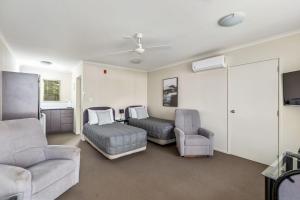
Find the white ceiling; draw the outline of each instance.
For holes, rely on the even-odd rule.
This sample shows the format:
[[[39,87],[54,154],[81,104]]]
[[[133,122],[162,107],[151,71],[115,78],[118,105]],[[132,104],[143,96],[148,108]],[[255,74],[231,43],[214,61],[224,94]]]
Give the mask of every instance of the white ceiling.
[[[300,28],[300,0],[294,0],[41,0],[0,0],[0,31],[15,54],[20,64],[37,65],[40,60],[51,60],[56,68],[65,69],[70,69],[82,60],[91,61],[146,70],[150,70],[194,57],[207,52],[235,46],[247,43],[283,33],[289,32]],[[122,36],[130,35],[141,31],[144,35],[144,45],[171,44],[171,48],[145,52],[142,56],[143,62],[137,65],[130,63],[130,59],[137,57],[135,53],[111,56],[102,56],[108,53],[134,48],[133,42],[126,40]],[[244,23],[230,28],[220,27],[216,24],[219,18],[234,11],[244,11],[247,16]]]

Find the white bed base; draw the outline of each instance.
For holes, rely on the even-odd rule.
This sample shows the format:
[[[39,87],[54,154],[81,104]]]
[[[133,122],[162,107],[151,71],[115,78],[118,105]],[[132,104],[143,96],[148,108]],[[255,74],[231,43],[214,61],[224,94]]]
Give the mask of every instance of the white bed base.
[[[146,150],[146,146],[133,150],[126,152],[114,155],[111,155],[106,153],[100,149],[87,138],[88,137],[83,136],[83,141],[86,141],[98,151],[102,154],[107,158],[111,160],[119,158],[125,156],[135,153],[139,152],[144,151]]]
[[[176,138],[170,139],[169,140],[159,139],[148,136],[147,139],[152,142],[162,145],[165,145],[176,142]]]

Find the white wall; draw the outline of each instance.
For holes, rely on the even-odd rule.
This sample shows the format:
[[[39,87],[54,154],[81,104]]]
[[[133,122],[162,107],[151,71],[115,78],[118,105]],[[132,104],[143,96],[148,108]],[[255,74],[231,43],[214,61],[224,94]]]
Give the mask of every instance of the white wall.
[[[82,121],[81,122],[82,114],[82,109],[81,105],[82,101],[82,96],[83,92],[81,91],[83,90],[82,85],[83,66],[83,65],[81,62],[79,65],[75,66],[72,72],[72,100],[74,107],[74,129],[76,134],[80,134],[81,133],[81,129]],[[76,81],[77,77],[81,79],[81,83],[80,94],[77,94]]]
[[[108,106],[113,107],[116,111],[116,118],[119,118],[118,110],[122,108],[124,109],[130,105],[147,105],[147,73],[108,65],[103,64],[91,63],[83,62],[83,76],[82,80],[83,88],[83,97],[82,106],[84,110],[89,107],[98,106]],[[107,70],[107,74],[102,73],[105,68]]]
[[[171,77],[178,77],[178,108],[184,108],[199,109],[201,116],[201,122],[202,126],[215,132],[217,136],[215,142],[216,148],[221,151],[227,151],[227,84],[227,76],[226,70],[222,69],[205,71],[200,73],[193,73],[191,69],[191,62],[174,67],[149,73],[148,76],[148,104],[150,115],[152,115],[161,118],[170,119],[174,119],[174,112],[176,108],[166,107],[162,107],[162,80]]]
[[[18,71],[19,69],[17,65],[14,57],[6,44],[2,38],[0,36],[0,120],[2,120],[2,75],[1,71]]]
[[[39,74],[41,77],[41,101],[43,101],[43,80],[60,80],[61,84],[60,95],[60,101],[63,102],[71,102],[72,100],[72,73],[70,72],[57,71],[55,70],[44,69],[40,67],[22,66],[20,67],[20,71],[26,73],[30,73]]]
[[[203,126],[215,132],[216,136],[216,147],[218,150],[227,151],[227,75],[226,70],[214,70],[195,73],[191,72],[191,62],[186,63],[152,72],[148,73],[148,106],[151,114],[155,116],[169,119],[173,119],[175,108],[162,107],[162,79],[177,76],[179,77],[179,107],[194,108],[200,111]],[[227,65],[232,66],[274,58],[280,58],[280,74],[291,71],[300,70],[300,34],[299,34],[243,48],[225,53]],[[282,89],[280,80],[280,151],[289,150],[296,151],[300,146],[300,107],[283,106],[282,101]],[[217,54],[211,54],[208,56],[214,56]]]

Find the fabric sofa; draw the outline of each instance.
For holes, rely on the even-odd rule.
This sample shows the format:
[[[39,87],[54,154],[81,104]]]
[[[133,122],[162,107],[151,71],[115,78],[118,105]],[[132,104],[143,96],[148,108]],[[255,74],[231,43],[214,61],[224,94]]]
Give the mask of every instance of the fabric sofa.
[[[37,119],[23,119],[19,120],[0,121],[0,199],[17,194],[21,200],[51,200],[55,199],[71,187],[79,182],[80,156],[80,149],[72,146],[52,145],[48,145],[45,135],[43,133],[40,123]]]

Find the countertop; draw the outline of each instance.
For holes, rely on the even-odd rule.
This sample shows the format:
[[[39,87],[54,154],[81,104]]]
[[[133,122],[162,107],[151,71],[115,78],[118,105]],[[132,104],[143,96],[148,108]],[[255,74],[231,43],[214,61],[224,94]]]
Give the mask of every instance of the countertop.
[[[62,108],[56,107],[58,108],[41,108],[42,111],[49,110],[72,110],[75,108],[71,107],[60,107]]]

